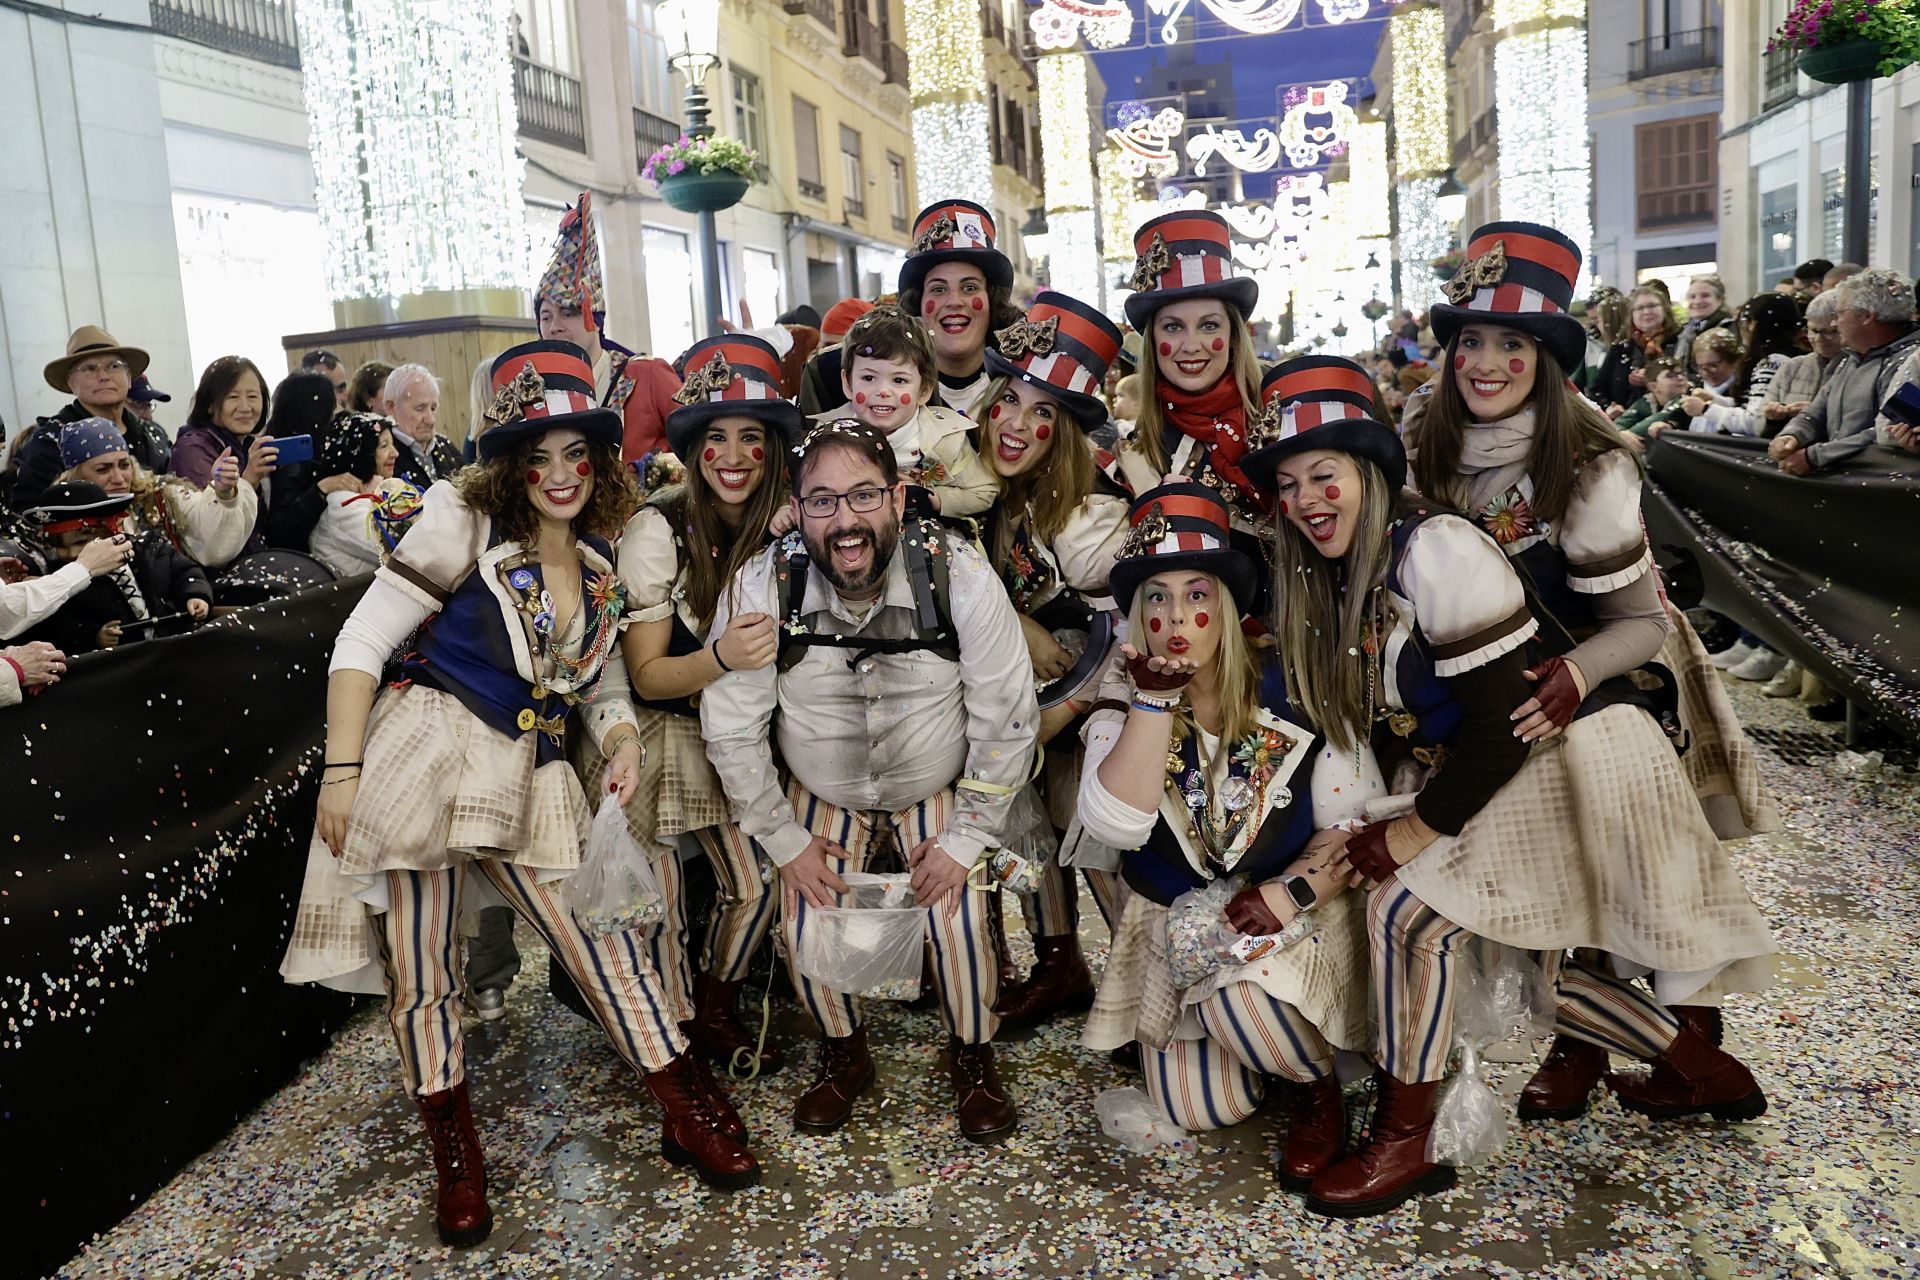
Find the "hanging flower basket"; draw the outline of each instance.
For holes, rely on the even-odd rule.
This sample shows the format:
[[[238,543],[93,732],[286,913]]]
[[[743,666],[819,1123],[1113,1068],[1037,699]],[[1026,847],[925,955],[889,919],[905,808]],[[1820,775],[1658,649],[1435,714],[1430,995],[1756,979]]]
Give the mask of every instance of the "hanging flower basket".
[[[741,200],[752,185],[751,179],[729,172],[702,173],[688,171],[656,180],[661,198],[673,208],[686,212],[720,211],[733,206]]]
[[[656,184],[664,201],[683,212],[704,212],[724,210],[739,202],[753,183],[757,158],[755,151],[736,140],[723,137],[690,138],[684,135],[659,149],[642,165],[642,176]]]
[[[1817,82],[1840,84],[1889,76],[1920,60],[1920,11],[1908,0],[1799,0],[1776,30],[1767,50],[1799,50],[1798,68]]]
[[[1456,249],[1431,261],[1430,268],[1435,279],[1443,282],[1452,278],[1459,270],[1465,260],[1464,252]]]

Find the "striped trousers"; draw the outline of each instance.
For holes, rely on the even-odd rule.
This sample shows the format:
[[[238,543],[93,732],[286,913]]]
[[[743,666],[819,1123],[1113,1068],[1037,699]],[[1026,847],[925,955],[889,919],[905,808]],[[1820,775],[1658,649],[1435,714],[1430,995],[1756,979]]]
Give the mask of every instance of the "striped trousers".
[[[384,961],[389,1023],[401,1058],[403,1080],[413,1096],[445,1091],[465,1079],[458,932],[466,876],[484,875],[506,903],[539,933],[591,1005],[616,1051],[639,1072],[657,1071],[685,1051],[686,1041],[676,1022],[674,1006],[648,949],[652,938],[633,932],[596,937],[581,930],[560,896],[560,883],[539,884],[532,870],[490,858],[480,858],[439,871],[388,871],[389,910],[375,919]],[[678,860],[661,857],[654,865],[669,903],[680,897]]]
[[[1176,1041],[1164,1051],[1142,1046],[1142,1071],[1148,1094],[1167,1116],[1187,1130],[1227,1128],[1254,1113],[1264,1096],[1267,1074],[1302,1083],[1326,1077],[1333,1070],[1334,1050],[1302,1013],[1250,982],[1236,982],[1220,990],[1196,1006],[1206,1037]]]
[[[1020,899],[1024,919],[1029,932],[1036,937],[1058,937],[1077,933],[1079,916],[1077,883],[1073,868],[1050,865],[1046,870],[1039,888],[1032,895],[1022,895]],[[1119,873],[1085,869],[1085,875],[1096,904],[1110,929],[1117,923],[1127,890]]]
[[[756,950],[771,928],[777,898],[762,875],[763,857],[755,843],[730,823],[691,832],[714,870],[717,895],[698,959],[700,971],[724,983],[746,979]],[[694,958],[689,946],[689,927],[683,892],[671,896],[668,916],[660,929],[648,938],[649,955],[666,985],[680,1022],[693,1018],[691,999]]]
[[[1435,912],[1394,879],[1375,889],[1368,904],[1374,1011],[1379,1028],[1378,1061],[1394,1077],[1410,1084],[1444,1079],[1452,1046],[1458,949],[1474,935]],[[1669,1048],[1679,1028],[1677,1019],[1642,990],[1558,951],[1532,954],[1553,980],[1557,999],[1556,1031],[1626,1056],[1650,1060]]]
[[[950,915],[944,904],[926,910],[933,971],[947,1031],[967,1044],[990,1043],[1000,1022],[992,1007],[999,995],[999,967],[986,895],[966,887],[959,908]],[[904,870],[906,851],[943,831],[952,809],[952,791],[943,791],[899,813],[842,809],[812,796],[796,783],[789,788],[797,819],[811,834],[824,837],[846,849],[848,858],[827,860],[836,873]],[[794,963],[813,908],[803,898],[793,894],[791,910],[783,910],[782,939],[795,991],[828,1037],[849,1036],[862,1022],[860,1002],[853,996],[829,988],[803,975]]]

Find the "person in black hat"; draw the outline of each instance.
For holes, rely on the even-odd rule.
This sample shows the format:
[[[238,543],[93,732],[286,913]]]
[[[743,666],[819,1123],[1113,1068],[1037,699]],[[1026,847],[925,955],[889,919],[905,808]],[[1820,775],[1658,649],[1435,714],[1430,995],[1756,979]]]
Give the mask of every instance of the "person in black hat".
[[[776,905],[764,877],[764,857],[729,814],[724,790],[704,750],[697,703],[703,691],[730,670],[756,670],[774,660],[774,620],[760,612],[736,613],[717,631],[713,622],[728,584],[767,544],[774,515],[789,507],[789,451],[798,442],[802,420],[798,408],[780,396],[780,359],[770,345],[748,334],[703,339],[684,355],[688,377],[666,422],[668,444],[686,472],[682,483],[657,489],[625,526],[617,563],[634,619],[622,639],[644,750],[640,784],[626,806],[629,829],[643,848],[663,851],[661,883],[669,885],[669,923],[653,936],[654,964],[678,1005],[692,1004],[685,1024],[696,1052],[736,1070],[772,1073],[783,1065],[783,1056],[741,1025],[736,1001],[755,954],[773,922]],[[680,835],[691,835],[707,856],[716,876],[717,900],[695,969],[688,954],[676,848]]]
[[[1406,456],[1396,432],[1335,399],[1278,406],[1261,420],[1247,466],[1273,475],[1278,505],[1274,587],[1281,656],[1297,704],[1340,753],[1374,752],[1398,794],[1368,803],[1369,824],[1340,837],[1339,868],[1368,887],[1380,1101],[1366,1146],[1312,1180],[1306,1207],[1329,1217],[1368,1217],[1454,1183],[1455,1169],[1430,1159],[1428,1140],[1452,1045],[1459,958],[1471,935],[1539,955],[1558,991],[1558,1030],[1566,1041],[1654,1062],[1651,1078],[1613,1078],[1623,1105],[1656,1118],[1709,1113],[1730,1120],[1763,1113],[1767,1099],[1746,1069],[1613,970],[1563,959],[1569,949],[1609,946],[1627,971],[1758,976],[1774,948],[1765,923],[1728,865],[1656,722],[1627,695],[1573,723],[1566,750],[1529,750],[1533,732],[1512,711],[1552,659],[1520,578],[1492,538],[1469,521],[1404,491]],[[1585,1111],[1585,1091],[1577,1091],[1563,1116]],[[1459,372],[1482,373],[1471,353]]]
[[[154,408],[154,403],[169,403],[173,396],[154,387],[146,375],[142,374],[133,380],[127,398],[128,408],[143,421],[151,425],[157,425]]]
[[[620,414],[599,405],[585,354],[571,343],[529,342],[504,351],[494,364],[490,428],[479,439],[480,464],[432,487],[415,526],[384,562],[340,634],[330,667],[327,736],[315,835],[283,977],[385,993],[406,1089],[420,1105],[437,1166],[436,1228],[445,1243],[469,1247],[491,1232],[484,1158],[469,1108],[460,1025],[463,1007],[452,939],[460,937],[467,877],[478,876],[546,939],[622,1055],[665,1112],[660,1152],[716,1187],[745,1187],[759,1176],[737,1115],[678,1027],[663,982],[628,934],[587,931],[553,882],[579,869],[593,811],[567,755],[569,739],[585,730],[610,764],[595,790],[622,803],[637,784],[641,752],[618,641],[627,606],[609,543],[638,502],[631,469],[622,463]],[[418,630],[396,682],[380,683],[389,655]]]
[[[1083,1043],[1107,1051],[1137,1040],[1148,1094],[1173,1121],[1192,1130],[1226,1128],[1255,1112],[1275,1077],[1286,1084],[1291,1120],[1276,1173],[1282,1185],[1299,1190],[1340,1157],[1346,1142],[1345,1106],[1334,1068],[1335,1049],[1364,1050],[1369,1043],[1366,1001],[1367,944],[1357,902],[1333,871],[1330,839],[1314,830],[1359,813],[1365,797],[1383,792],[1377,773],[1362,777],[1353,752],[1332,753],[1291,703],[1278,658],[1254,648],[1242,630],[1261,570],[1230,541],[1228,508],[1212,487],[1171,476],[1133,501],[1128,536],[1110,575],[1115,598],[1128,617],[1128,641],[1089,718],[1078,808],[1087,834],[1116,850],[1129,889]],[[1190,912],[1199,931],[1176,927]]]
[[[204,570],[155,533],[130,539],[120,525],[133,501],[131,494],[111,495],[97,485],[82,480],[54,484],[25,516],[37,528],[56,562],[97,562],[86,549],[101,540],[128,551],[120,566],[98,576],[53,615],[27,633],[28,640],[48,641],[71,656],[152,638],[161,624],[180,630],[209,616],[213,590]]]

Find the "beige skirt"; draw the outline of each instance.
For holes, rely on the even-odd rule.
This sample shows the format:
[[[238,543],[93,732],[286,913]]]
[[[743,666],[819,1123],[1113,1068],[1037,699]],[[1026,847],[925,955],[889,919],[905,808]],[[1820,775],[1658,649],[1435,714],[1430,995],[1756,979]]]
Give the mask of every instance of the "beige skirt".
[[[1366,1053],[1373,1041],[1369,1020],[1368,946],[1364,931],[1365,903],[1357,893],[1343,893],[1315,909],[1319,924],[1314,933],[1286,950],[1247,965],[1224,968],[1183,991],[1174,988],[1166,948],[1168,908],[1137,894],[1129,893],[1081,1039],[1087,1047],[1105,1052],[1131,1041],[1162,1050],[1177,1039],[1197,1039],[1205,1035],[1194,1007],[1231,983],[1247,981],[1298,1010],[1336,1047]]]
[[[573,769],[562,759],[535,768],[535,735],[512,738],[484,724],[451,695],[416,684],[380,691],[370,715],[360,780],[341,856],[336,859],[317,836],[311,841],[302,895],[281,973],[290,982],[319,982],[345,990],[379,992],[380,964],[370,918],[386,909],[385,872],[441,870],[486,856],[562,875],[578,866],[592,816]],[[468,916],[490,900],[485,894],[469,893],[464,900]]]
[[[1478,935],[1520,949],[1549,951],[1592,947],[1669,978],[1669,999],[1710,985],[1718,992],[1762,989],[1771,981],[1774,940],[1709,824],[1679,759],[1651,715],[1621,704],[1576,721],[1565,734],[1534,751],[1518,774],[1454,837],[1443,837],[1398,871],[1400,882],[1440,915]],[[1370,807],[1378,815],[1410,808],[1411,795],[1401,795]]]
[[[722,785],[706,756],[699,720],[643,706],[634,706],[643,753],[638,783],[625,808],[630,836],[644,848],[661,846],[676,847],[678,836],[731,821]],[[582,733],[572,754],[583,788],[598,795],[606,761],[597,744]]]
[[[1760,777],[1755,753],[1731,706],[1720,675],[1684,614],[1668,605],[1668,612],[1674,626],[1657,659],[1672,670],[1679,687],[1681,721],[1690,745],[1680,763],[1713,828],[1723,840],[1779,830],[1781,818]]]

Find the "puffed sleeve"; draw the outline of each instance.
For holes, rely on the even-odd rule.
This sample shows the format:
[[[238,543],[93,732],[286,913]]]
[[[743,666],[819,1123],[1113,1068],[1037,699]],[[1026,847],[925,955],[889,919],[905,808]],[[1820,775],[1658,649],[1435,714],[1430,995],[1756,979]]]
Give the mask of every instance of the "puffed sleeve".
[[[224,566],[240,555],[255,528],[259,499],[251,485],[238,483],[232,497],[223,499],[211,486],[195,487],[181,481],[161,480],[161,500],[168,505],[180,536],[181,548],[194,561],[207,566]]]
[[[672,592],[679,572],[678,557],[672,529],[664,513],[655,506],[643,506],[628,522],[620,542],[617,563],[618,573],[625,586],[632,622],[653,622],[670,618],[673,611]]]
[[[1063,581],[1101,608],[1113,608],[1109,593],[1109,578],[1116,556],[1128,533],[1127,503],[1116,496],[1096,493],[1091,495],[1069,518],[1065,527],[1053,541],[1052,550],[1059,565]]]
[[[490,518],[469,506],[450,480],[433,483],[424,496],[422,508],[402,542],[389,555],[375,575],[430,611],[439,611],[486,550]]]
[[[1537,631],[1537,623],[1528,608],[1520,582],[1504,554],[1486,534],[1459,516],[1440,515],[1429,518],[1410,536],[1399,576],[1403,593],[1413,604],[1417,622],[1431,645],[1438,677],[1452,678],[1482,666],[1519,647]]]
[[[1654,564],[1640,520],[1641,474],[1633,456],[1623,448],[1609,451],[1583,468],[1562,520],[1560,548],[1568,561],[1568,586],[1580,594],[1598,594],[1617,590],[1636,581]]]

